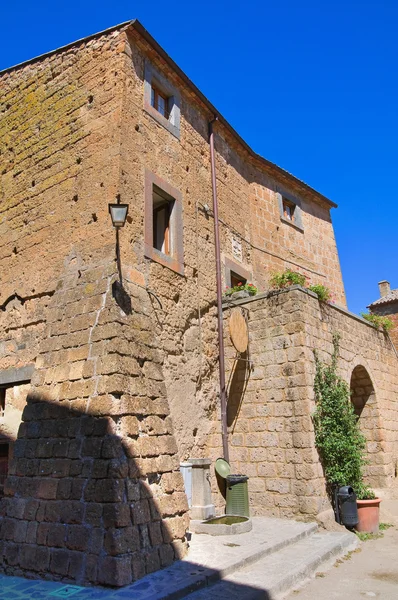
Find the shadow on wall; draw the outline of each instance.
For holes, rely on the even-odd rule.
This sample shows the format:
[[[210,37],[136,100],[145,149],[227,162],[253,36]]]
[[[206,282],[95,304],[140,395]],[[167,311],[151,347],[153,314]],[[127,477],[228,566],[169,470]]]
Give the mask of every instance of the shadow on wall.
[[[227,423],[233,434],[236,425],[243,401],[250,374],[250,364],[248,361],[248,353],[246,351],[237,356],[233,365],[227,387],[228,391]]]
[[[176,516],[176,494],[183,493],[181,474],[172,470],[160,473],[155,470],[144,478],[139,459],[135,454],[133,440],[123,440],[118,434],[121,417],[101,417],[69,409],[66,402],[52,402],[32,393],[28,395],[4,490],[5,495],[0,504],[0,531],[1,569],[5,574],[78,583],[89,585],[126,586],[149,573],[168,566],[185,553],[187,520],[183,513]],[[259,591],[249,586],[228,583],[228,588],[244,599]],[[184,561],[184,573],[197,569],[199,565]],[[213,570],[212,582],[220,576]]]
[[[122,440],[118,433],[123,423],[123,417],[100,417],[69,409],[66,402],[50,402],[34,394],[29,394],[15,445],[1,504],[1,524],[0,529],[2,570],[8,574],[50,578],[86,583],[121,586],[171,563],[185,552],[187,519],[182,509],[178,515],[176,500],[184,494],[180,474],[175,472],[170,455],[169,471],[163,467],[161,474],[155,469],[144,478],[135,452],[133,439]],[[139,418],[129,416],[132,431],[139,426]],[[92,402],[95,411],[95,398]]]

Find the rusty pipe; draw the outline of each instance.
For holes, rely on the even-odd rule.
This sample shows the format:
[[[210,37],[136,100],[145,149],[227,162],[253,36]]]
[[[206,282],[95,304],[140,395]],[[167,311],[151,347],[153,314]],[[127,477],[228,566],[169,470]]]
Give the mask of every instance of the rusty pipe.
[[[219,119],[216,115],[213,120],[209,122],[209,136],[213,203],[214,227],[216,270],[217,302],[218,334],[219,358],[220,401],[221,409],[221,428],[223,452],[223,456],[225,460],[229,461],[228,435],[227,420],[227,398],[225,374],[225,360],[223,330],[222,291],[221,269],[220,248],[219,228],[218,207],[216,180],[215,153],[214,148],[214,138],[213,123]]]

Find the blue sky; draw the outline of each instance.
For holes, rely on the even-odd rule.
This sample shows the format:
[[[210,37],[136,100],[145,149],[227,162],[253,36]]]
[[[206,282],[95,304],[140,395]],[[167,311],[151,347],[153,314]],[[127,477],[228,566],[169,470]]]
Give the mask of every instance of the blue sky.
[[[378,297],[377,281],[388,279],[394,288],[398,288],[397,257],[397,212],[396,174],[398,127],[397,97],[398,85],[398,35],[398,3],[393,0],[285,0],[209,1],[191,2],[176,0],[172,2],[115,0],[111,2],[44,1],[1,3],[2,31],[0,38],[0,70],[131,18],[138,18],[142,23],[247,142],[259,153],[305,181],[337,203],[340,207],[332,212],[349,308],[356,313]]]

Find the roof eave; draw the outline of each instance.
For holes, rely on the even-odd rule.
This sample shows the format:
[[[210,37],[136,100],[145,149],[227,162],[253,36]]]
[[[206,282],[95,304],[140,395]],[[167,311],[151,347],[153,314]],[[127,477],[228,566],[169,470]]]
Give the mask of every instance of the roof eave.
[[[66,45],[0,71],[0,76],[7,73],[51,56],[61,51],[65,51],[77,45],[116,31],[133,27],[177,74],[181,79],[199,98],[213,116],[217,116],[219,121],[253,159],[257,161],[277,178],[279,177],[292,183],[319,200],[325,203],[331,208],[337,208],[338,205],[310,186],[287,171],[256,153],[219,112],[203,93],[197,87],[166,52],[136,18],[114,26],[70,43]]]

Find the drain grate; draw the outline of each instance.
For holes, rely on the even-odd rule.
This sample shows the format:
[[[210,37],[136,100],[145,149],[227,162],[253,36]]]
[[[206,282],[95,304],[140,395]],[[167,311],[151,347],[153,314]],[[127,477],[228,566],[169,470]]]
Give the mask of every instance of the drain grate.
[[[49,596],[53,597],[62,598],[68,598],[72,596],[85,589],[79,586],[68,585],[61,588],[49,594]]]

